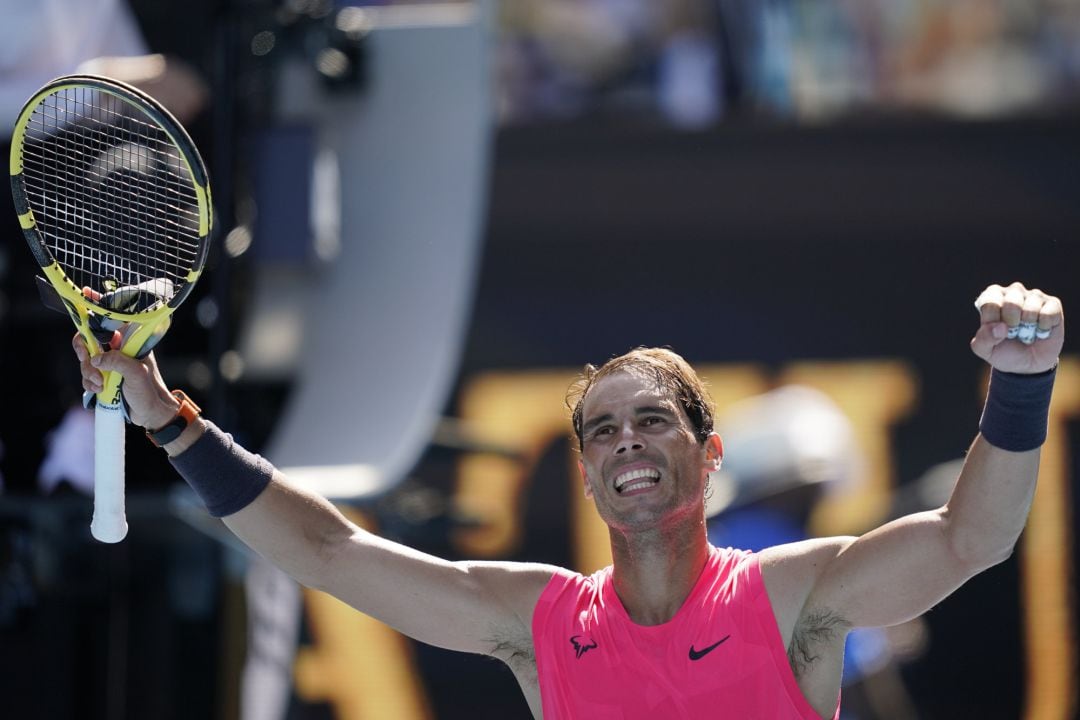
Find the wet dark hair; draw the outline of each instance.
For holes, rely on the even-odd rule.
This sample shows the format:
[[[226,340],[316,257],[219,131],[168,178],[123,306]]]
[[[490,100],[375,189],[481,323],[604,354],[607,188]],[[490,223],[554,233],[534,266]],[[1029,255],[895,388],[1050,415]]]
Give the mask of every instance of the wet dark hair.
[[[572,411],[572,423],[580,451],[583,447],[583,405],[588,392],[600,379],[621,371],[654,375],[658,386],[671,392],[679,403],[693,426],[698,441],[703,443],[713,430],[713,404],[704,383],[693,368],[681,356],[669,349],[640,347],[609,360],[600,367],[588,364],[568,389],[565,400],[567,407]]]

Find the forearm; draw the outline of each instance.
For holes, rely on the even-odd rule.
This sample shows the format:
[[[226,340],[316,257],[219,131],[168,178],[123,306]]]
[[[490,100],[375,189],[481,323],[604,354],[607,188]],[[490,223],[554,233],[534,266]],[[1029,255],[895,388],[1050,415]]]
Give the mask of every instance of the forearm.
[[[273,480],[252,502],[236,512],[222,517],[223,522],[240,540],[305,586],[326,590],[326,583],[331,579],[330,564],[335,552],[357,532],[363,532],[347,519],[326,499],[291,483],[281,473],[275,473]]]
[[[245,543],[305,585],[318,586],[326,574],[325,569],[336,542],[347,540],[358,529],[324,498],[293,485],[267,461],[235,444],[230,437],[200,417],[174,441],[164,446],[175,468],[196,492],[211,514],[218,517]]]
[[[955,488],[946,506],[946,532],[951,550],[962,562],[980,570],[1005,560],[1010,554],[1025,525],[1034,495],[1039,465],[1040,451],[1036,449],[1020,452],[1009,451],[995,447],[980,434],[971,446]]]
[[[1055,373],[1051,371],[1025,376],[994,371],[980,426],[980,434],[972,445],[952,496],[946,507],[947,528],[951,549],[966,562],[974,562],[977,567],[985,567],[1007,558],[1024,527],[1034,495],[1039,466],[1040,448],[1046,437],[1048,411]]]

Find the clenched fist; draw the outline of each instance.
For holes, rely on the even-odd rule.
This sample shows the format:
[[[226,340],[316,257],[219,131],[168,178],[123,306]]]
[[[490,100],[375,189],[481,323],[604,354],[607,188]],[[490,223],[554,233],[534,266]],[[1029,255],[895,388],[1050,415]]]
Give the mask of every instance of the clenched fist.
[[[1040,373],[1052,369],[1057,364],[1064,340],[1064,321],[1062,304],[1058,298],[1037,289],[1028,289],[1021,283],[1015,282],[1008,286],[991,285],[980,294],[975,304],[980,314],[980,327],[971,342],[972,351],[999,371],[1026,374]]]

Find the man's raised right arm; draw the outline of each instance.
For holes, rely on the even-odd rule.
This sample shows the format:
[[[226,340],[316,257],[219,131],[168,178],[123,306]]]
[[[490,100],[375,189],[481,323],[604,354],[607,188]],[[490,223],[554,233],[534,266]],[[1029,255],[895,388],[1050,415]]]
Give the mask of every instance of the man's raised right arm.
[[[484,562],[450,562],[384,539],[359,528],[322,497],[296,485],[262,459],[237,446],[210,423],[199,417],[164,448],[178,469],[195,488],[210,507],[221,498],[221,519],[241,540],[304,585],[330,593],[359,610],[422,642],[450,649],[499,656],[531,650],[531,618],[533,605],[557,568],[535,564]],[[101,370],[114,370],[124,375],[124,392],[133,424],[152,429],[161,428],[175,417],[179,404],[162,380],[152,355],[141,361],[111,351],[90,359],[80,337],[74,339],[85,390],[100,390]],[[240,506],[233,507],[229,487],[199,490],[209,482],[237,485]]]

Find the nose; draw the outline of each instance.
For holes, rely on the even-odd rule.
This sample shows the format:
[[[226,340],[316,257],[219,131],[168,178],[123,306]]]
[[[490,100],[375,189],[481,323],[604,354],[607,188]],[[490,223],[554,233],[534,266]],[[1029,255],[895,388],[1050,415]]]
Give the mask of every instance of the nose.
[[[642,438],[636,433],[634,427],[630,424],[625,424],[622,429],[614,451],[618,455],[623,454],[629,451],[639,451],[644,449],[645,445]]]

